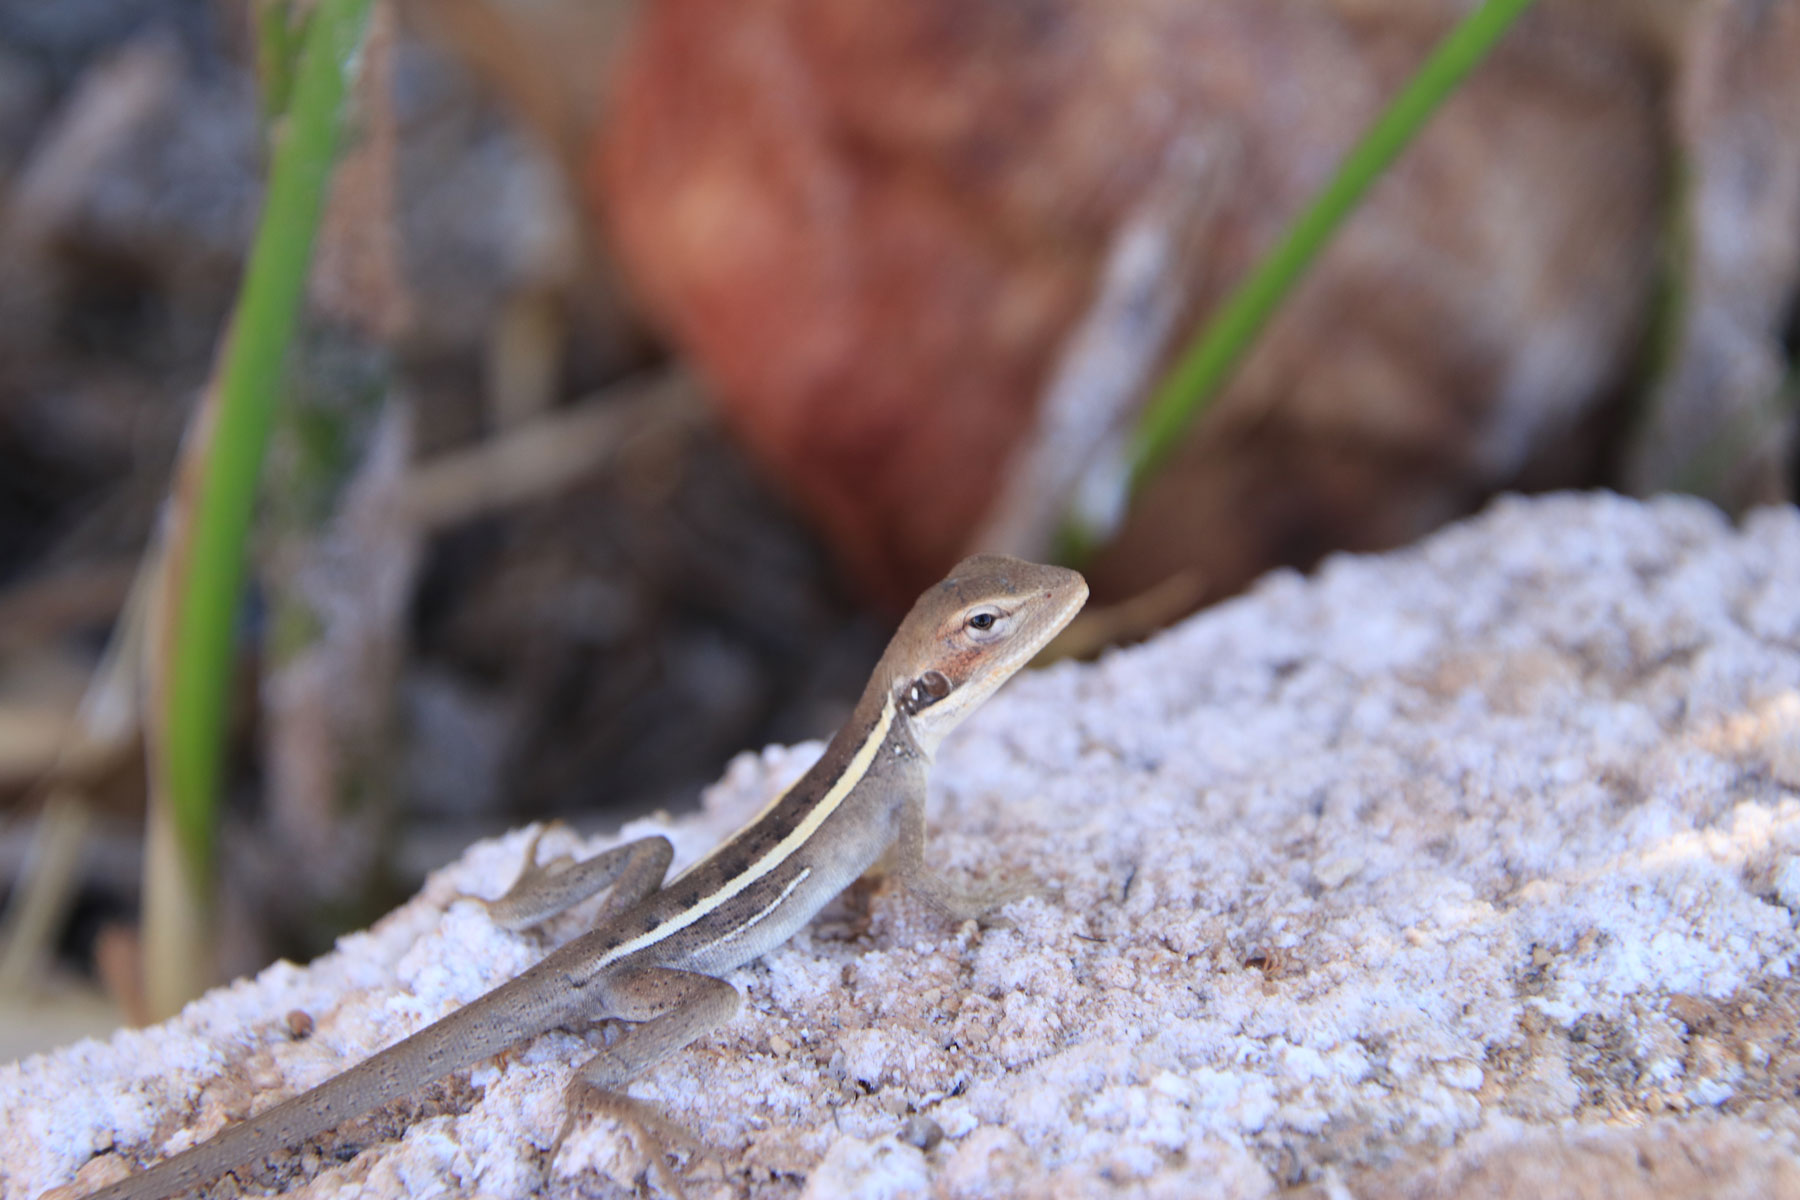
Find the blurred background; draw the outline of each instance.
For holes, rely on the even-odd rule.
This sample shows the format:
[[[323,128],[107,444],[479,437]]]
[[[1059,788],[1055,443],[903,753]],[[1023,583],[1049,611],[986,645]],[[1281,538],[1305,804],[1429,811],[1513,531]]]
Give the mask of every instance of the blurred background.
[[[1316,261],[1197,420],[1146,449],[1144,414],[1191,343],[1473,0],[355,0],[0,0],[0,891],[0,1058],[167,1012],[201,987],[284,955],[305,959],[387,909],[472,839],[548,816],[598,830],[657,809],[680,812],[738,750],[828,735],[847,712],[899,611],[961,555],[979,548],[1080,561],[1096,600],[1060,652],[1088,656],[1236,593],[1268,569],[1401,545],[1509,490],[1696,491],[1731,511],[1792,497],[1800,261],[1800,0],[1540,0],[1444,105]],[[273,343],[274,386],[243,386],[231,352],[262,345],[247,267],[260,229],[301,271],[297,321]],[[245,579],[214,612],[183,572],[206,555],[211,470],[242,469]],[[336,69],[346,93],[326,106],[316,233],[278,224],[279,159],[304,138],[308,87]],[[187,619],[220,634],[218,728],[189,744],[183,670]],[[199,817],[183,805],[183,746],[213,744],[222,763]],[[341,8],[352,54],[323,54],[313,34]]]

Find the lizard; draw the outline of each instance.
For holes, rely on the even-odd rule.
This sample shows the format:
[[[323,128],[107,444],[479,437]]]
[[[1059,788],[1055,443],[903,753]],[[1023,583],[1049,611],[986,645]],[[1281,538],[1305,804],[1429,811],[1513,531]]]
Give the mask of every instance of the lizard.
[[[549,1030],[609,1017],[626,1023],[620,1036],[578,1068],[565,1093],[565,1121],[548,1155],[551,1162],[582,1112],[611,1105],[625,1113],[638,1105],[623,1093],[630,1080],[733,1018],[740,995],[722,976],[782,943],[867,870],[881,862],[934,908],[954,916],[976,915],[979,904],[930,870],[925,861],[925,799],[929,771],[943,738],[1072,620],[1087,598],[1087,584],[1076,571],[995,555],[975,555],[921,595],[895,632],[851,714],[814,765],[723,843],[665,884],[673,846],[661,835],[630,841],[578,863],[566,859],[538,868],[534,838],[517,882],[488,911],[501,925],[521,930],[611,888],[594,925],[511,980],[323,1083],[222,1130],[216,1136],[91,1194],[88,1200],[158,1200],[196,1190],[230,1170],[283,1151]]]

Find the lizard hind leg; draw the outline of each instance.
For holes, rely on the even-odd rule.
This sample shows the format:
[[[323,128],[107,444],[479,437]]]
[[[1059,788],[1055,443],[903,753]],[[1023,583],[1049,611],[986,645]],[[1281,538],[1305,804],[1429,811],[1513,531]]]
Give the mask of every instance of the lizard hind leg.
[[[608,1116],[630,1131],[639,1146],[646,1149],[650,1172],[662,1192],[686,1200],[679,1180],[667,1164],[671,1147],[718,1160],[715,1152],[652,1107],[623,1093],[626,1084],[665,1058],[728,1021],[738,1008],[740,996],[730,984],[709,975],[669,968],[644,967],[607,983],[602,1011],[630,1022],[616,1040],[580,1066],[565,1095],[565,1118],[546,1159],[546,1171],[552,1167],[564,1143],[585,1115]]]
[[[576,905],[610,886],[613,890],[595,925],[660,888],[674,853],[668,839],[658,836],[638,839],[578,861],[565,853],[539,865],[537,855],[540,840],[557,822],[541,826],[529,841],[519,875],[505,894],[492,901],[481,900],[494,922],[513,932],[525,930]]]
[[[668,1162],[678,1150],[692,1159],[712,1158],[723,1176],[724,1166],[715,1150],[649,1104],[619,1092],[600,1092],[589,1088],[572,1086],[565,1100],[565,1118],[546,1158],[546,1170],[553,1166],[565,1140],[585,1118],[597,1116],[614,1121],[627,1132],[645,1165],[643,1171],[653,1180],[660,1191],[678,1200],[689,1200],[680,1177]]]

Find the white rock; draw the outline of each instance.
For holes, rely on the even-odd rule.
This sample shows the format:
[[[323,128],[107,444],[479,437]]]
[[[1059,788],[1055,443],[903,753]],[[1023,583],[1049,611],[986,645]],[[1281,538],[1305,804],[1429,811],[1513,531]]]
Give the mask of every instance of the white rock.
[[[1703,504],[1591,496],[1508,502],[1407,552],[1328,562],[1310,582],[1286,573],[1138,648],[1019,680],[945,748],[935,782],[933,857],[961,872],[1032,880],[1035,892],[1007,910],[1012,928],[951,927],[892,887],[872,894],[867,922],[837,911],[734,979],[749,1000],[733,1025],[646,1075],[632,1090],[723,1152],[727,1177],[696,1167],[689,1192],[793,1197],[809,1175],[835,1195],[1265,1195],[1300,1181],[1348,1195],[1511,1195],[1562,1180],[1561,1194],[1675,1195],[1795,1195],[1799,812],[1789,745],[1800,698],[1800,515],[1765,510],[1737,530]],[[303,971],[283,965],[202,999],[173,1023],[0,1068],[0,1182],[9,1198],[67,1182],[102,1145],[139,1160],[324,1075],[517,972],[540,946],[494,930],[456,891],[499,892],[515,872],[523,836],[474,847],[404,908]],[[582,1040],[559,1033],[476,1073],[485,1094],[407,1132],[379,1120],[353,1163],[306,1167],[313,1196],[354,1186],[462,1196],[527,1189]],[[675,836],[682,861],[703,852],[817,750],[745,755]],[[892,1139],[916,1113],[947,1134],[924,1154]],[[298,1043],[284,1032],[290,1008],[311,1012],[319,1031]],[[582,1167],[548,1185],[558,1195],[582,1184]]]

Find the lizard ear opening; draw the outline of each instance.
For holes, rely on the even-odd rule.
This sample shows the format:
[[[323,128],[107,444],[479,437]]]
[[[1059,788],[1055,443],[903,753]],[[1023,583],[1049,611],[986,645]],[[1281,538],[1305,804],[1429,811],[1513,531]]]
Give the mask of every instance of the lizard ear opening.
[[[910,717],[947,697],[953,688],[950,681],[941,671],[930,670],[915,679],[904,689],[899,702],[900,711]]]

